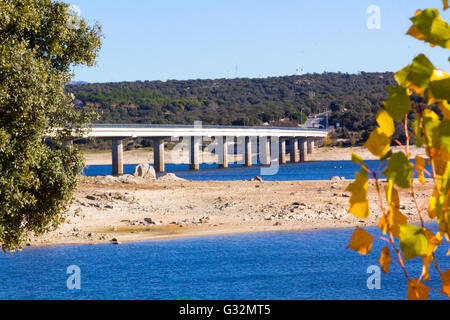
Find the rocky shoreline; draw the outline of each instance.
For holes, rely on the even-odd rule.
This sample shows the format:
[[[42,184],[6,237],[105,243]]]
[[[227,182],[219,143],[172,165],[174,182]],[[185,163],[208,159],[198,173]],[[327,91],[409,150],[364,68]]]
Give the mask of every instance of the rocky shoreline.
[[[65,223],[57,230],[39,237],[29,237],[28,246],[71,244],[83,244],[120,243],[132,241],[143,241],[172,238],[255,232],[344,228],[376,225],[381,213],[376,205],[377,195],[372,191],[368,193],[371,204],[371,217],[366,220],[359,220],[347,213],[349,197],[345,190],[349,182],[337,177],[329,181],[273,182],[264,182],[261,178],[250,181],[222,182],[196,182],[186,181],[170,174],[157,179],[149,172],[143,175],[118,177],[80,177],[79,186],[76,197]],[[410,222],[418,222],[418,217],[408,189],[401,192],[402,212],[409,217]],[[425,199],[432,191],[431,186],[417,186],[418,199]]]

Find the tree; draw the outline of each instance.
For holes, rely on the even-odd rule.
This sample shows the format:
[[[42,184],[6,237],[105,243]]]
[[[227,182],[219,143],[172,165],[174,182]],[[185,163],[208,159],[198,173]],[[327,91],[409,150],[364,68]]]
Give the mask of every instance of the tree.
[[[388,245],[382,250],[379,262],[384,272],[389,273],[391,260],[397,262],[405,276],[407,284],[407,300],[427,300],[431,289],[450,297],[450,270],[441,270],[436,252],[440,246],[448,247],[450,234],[450,74],[435,68],[425,55],[420,54],[406,67],[395,74],[398,86],[388,87],[390,98],[383,102],[385,109],[378,112],[377,119],[378,126],[371,134],[365,145],[367,149],[382,161],[378,170],[370,170],[360,157],[352,154],[353,161],[361,166],[361,171],[356,174],[356,180],[348,186],[347,191],[351,193],[349,213],[361,219],[367,219],[370,213],[367,195],[370,177],[378,194],[378,203],[383,213],[378,225],[384,236],[374,237],[363,229],[357,228],[351,239],[349,248],[365,255],[371,253],[373,242],[376,238]],[[417,39],[426,42],[433,47],[439,46],[445,49],[450,49],[450,26],[441,18],[437,9],[417,10],[411,21],[412,25],[407,34]],[[409,218],[401,212],[401,202],[398,189],[410,189],[412,201],[416,206],[419,225],[408,223]],[[423,203],[418,201],[415,174],[422,185],[433,184],[433,195]],[[418,148],[425,148],[428,160],[418,156],[410,162],[410,141],[414,137]],[[422,259],[423,266],[415,278],[406,268],[406,263],[414,259]],[[441,288],[431,288],[427,283],[432,275],[430,270],[434,267],[441,281]],[[402,147],[403,151],[394,153],[390,148],[392,140]],[[395,133],[400,130],[403,134],[404,144],[395,138]],[[425,224],[427,213],[429,219],[435,221],[437,228]],[[414,95],[419,96],[426,104],[411,103],[416,99]],[[449,9],[448,0],[443,0],[444,10]],[[383,186],[381,180],[382,175],[388,180]],[[409,127],[411,112],[415,119]]]
[[[72,14],[68,4],[49,0],[2,0],[0,4],[0,213],[0,244],[3,251],[12,251],[23,247],[28,235],[33,234],[39,235],[55,228],[63,221],[72,200],[72,194],[77,186],[77,176],[83,168],[83,160],[79,150],[75,147],[61,148],[62,142],[82,133],[83,127],[93,116],[92,112],[75,108],[72,95],[66,93],[65,86],[73,78],[70,69],[73,65],[93,66],[101,45],[101,27],[97,24],[89,27],[85,21]],[[52,148],[47,145],[46,140],[50,136],[57,148]]]

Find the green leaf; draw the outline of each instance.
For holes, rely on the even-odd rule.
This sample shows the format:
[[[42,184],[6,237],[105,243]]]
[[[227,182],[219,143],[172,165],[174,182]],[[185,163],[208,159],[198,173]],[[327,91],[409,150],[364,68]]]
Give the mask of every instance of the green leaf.
[[[425,233],[425,229],[413,225],[409,225],[405,224],[400,226],[400,247],[404,257],[405,261],[411,260],[420,256],[426,256],[430,255],[429,248],[428,240]]]
[[[439,137],[440,129],[440,122],[439,117],[436,113],[429,109],[423,111],[423,129],[426,144],[431,147],[438,149],[440,141]]]
[[[403,152],[399,152],[393,154],[390,159],[387,166],[385,171],[383,172],[384,176],[391,180],[393,180],[395,184],[402,188],[410,188],[413,174],[414,166],[407,158]]]
[[[441,145],[449,152],[450,152],[450,120],[442,120],[439,127],[439,133]]]
[[[421,128],[419,119],[415,119],[411,124],[412,130],[414,131],[416,139],[416,145],[418,148],[422,147],[424,143],[424,139]]]
[[[442,47],[448,49],[450,48],[450,28],[448,24],[443,20],[441,18],[437,9],[426,9],[423,11],[419,11],[417,15],[409,20],[412,20],[413,25],[408,32],[408,34],[420,40],[422,40],[433,45],[437,45]]]
[[[387,154],[381,158],[380,159],[381,162],[383,162],[390,158],[391,157],[393,153],[392,150],[389,150]]]
[[[426,56],[421,54],[414,59],[409,71],[407,78],[408,83],[410,84],[409,87],[414,90],[419,94],[423,96],[424,92],[427,88],[434,71],[436,69],[434,66]]]
[[[410,98],[406,88],[399,86],[394,87],[386,87],[390,93],[390,98],[387,100],[382,102],[384,105],[386,110],[393,119],[397,122],[404,120],[405,116],[412,108]]]
[[[435,100],[450,100],[450,77],[445,79],[435,81],[431,81],[429,85],[430,92]]]

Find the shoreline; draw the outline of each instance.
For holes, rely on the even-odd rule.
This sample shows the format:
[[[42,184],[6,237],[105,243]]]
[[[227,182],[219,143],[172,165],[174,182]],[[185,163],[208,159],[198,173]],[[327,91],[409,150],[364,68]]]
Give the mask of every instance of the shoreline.
[[[373,191],[368,193],[371,204],[371,217],[366,220],[359,219],[347,213],[349,197],[345,190],[350,181],[301,181],[267,182],[231,181],[227,182],[139,180],[134,184],[105,181],[105,177],[82,177],[80,181],[75,202],[71,207],[65,223],[56,230],[42,236],[29,238],[27,244],[33,247],[71,245],[89,245],[110,244],[114,238],[121,243],[142,242],[199,237],[272,232],[329,230],[376,226],[381,213],[375,204],[377,196]],[[414,207],[408,196],[408,190],[401,190],[402,212],[409,217],[409,222],[414,223],[419,221],[419,217],[414,214]],[[417,186],[418,198],[425,199],[432,191],[431,185]]]
[[[282,229],[284,228],[261,230],[254,230],[251,228],[248,230],[222,231],[208,232],[201,232],[193,234],[159,236],[129,240],[123,239],[118,244],[134,244],[157,241],[172,240],[178,240],[198,238],[215,237],[225,236],[242,235],[262,234],[269,233],[301,232],[327,231],[336,230],[352,230],[358,226],[323,226],[319,228],[304,228]],[[38,243],[31,246],[27,246],[27,248],[61,247],[66,246],[109,245],[115,245],[109,241],[99,241],[97,242],[72,242],[52,243],[48,244]],[[374,225],[365,225],[362,227],[367,228],[376,227],[375,223]]]

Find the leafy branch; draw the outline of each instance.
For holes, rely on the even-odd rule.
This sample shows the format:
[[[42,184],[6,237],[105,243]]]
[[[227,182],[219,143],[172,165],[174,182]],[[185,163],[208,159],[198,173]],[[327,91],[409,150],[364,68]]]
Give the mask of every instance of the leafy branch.
[[[374,237],[362,228],[356,228],[348,247],[364,255],[370,254],[375,238],[386,242],[390,245],[382,249],[379,262],[384,272],[389,273],[391,259],[391,247],[395,254],[393,258],[401,268],[408,283],[407,300],[428,300],[430,289],[450,297],[450,270],[442,271],[435,253],[439,247],[450,241],[450,74],[437,69],[424,54],[420,54],[406,67],[395,74],[398,86],[388,87],[390,98],[383,102],[385,109],[378,112],[377,117],[378,128],[372,132],[365,146],[371,153],[380,159],[380,167],[376,170],[369,170],[361,157],[352,152],[352,161],[362,166],[361,172],[357,173],[355,181],[346,189],[351,193],[349,213],[361,219],[367,219],[370,215],[368,196],[369,177],[373,179],[382,215],[378,225],[384,236]],[[411,20],[412,24],[407,34],[431,45],[450,50],[450,26],[441,18],[437,9],[426,9],[417,11]],[[399,192],[397,188],[410,189],[421,225],[408,224],[408,218],[401,213]],[[416,174],[421,185],[433,184],[433,195],[421,206],[417,197],[415,179]],[[405,266],[406,262],[420,257],[423,261],[422,273],[417,280],[409,275]],[[426,284],[430,279],[429,270],[432,262],[443,284],[441,289],[432,288]],[[411,162],[410,143],[414,136],[418,148],[425,148],[428,160],[418,156]],[[395,122],[402,124],[406,141],[405,145],[393,138],[396,131]],[[425,225],[426,206],[428,205],[428,218],[438,223],[438,229],[435,233]],[[427,107],[413,106],[411,99],[412,94],[418,95],[427,103]],[[391,148],[392,140],[404,150],[395,153]],[[409,112],[414,112],[415,120],[409,128],[408,117]],[[381,175],[388,179],[384,188],[380,181]],[[443,0],[444,10],[449,9],[448,0]],[[431,165],[431,171],[427,170],[427,165]],[[384,165],[384,171],[380,172]]]

